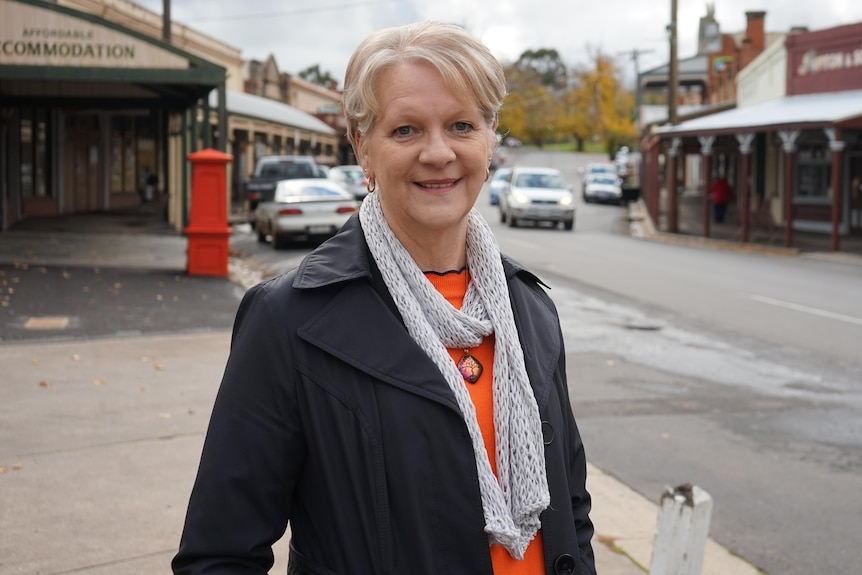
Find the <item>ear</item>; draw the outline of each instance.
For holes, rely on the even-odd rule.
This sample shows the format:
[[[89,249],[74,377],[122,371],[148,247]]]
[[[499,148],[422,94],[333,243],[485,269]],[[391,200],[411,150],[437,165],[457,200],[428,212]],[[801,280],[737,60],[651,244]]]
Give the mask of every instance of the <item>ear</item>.
[[[363,168],[363,172],[367,173],[369,169],[368,163],[364,151],[364,143],[362,134],[357,131],[354,136],[354,152],[356,156],[358,164]]]

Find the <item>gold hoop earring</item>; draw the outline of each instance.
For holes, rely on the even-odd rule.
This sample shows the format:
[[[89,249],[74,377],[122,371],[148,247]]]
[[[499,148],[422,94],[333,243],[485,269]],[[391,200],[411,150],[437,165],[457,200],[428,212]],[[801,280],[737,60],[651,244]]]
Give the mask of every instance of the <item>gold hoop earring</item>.
[[[376,189],[376,179],[372,177],[368,179],[367,188],[368,194],[373,193]]]

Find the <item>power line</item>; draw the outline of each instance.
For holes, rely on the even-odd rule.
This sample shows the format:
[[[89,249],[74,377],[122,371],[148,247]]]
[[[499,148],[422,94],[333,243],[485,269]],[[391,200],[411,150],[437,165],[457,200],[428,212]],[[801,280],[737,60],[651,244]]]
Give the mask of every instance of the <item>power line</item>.
[[[291,15],[315,13],[359,7],[395,3],[400,0],[372,0],[329,6],[319,6],[265,13],[227,15],[215,17],[193,17],[185,18],[186,21],[198,23],[213,22],[233,20],[247,20],[277,17]]]

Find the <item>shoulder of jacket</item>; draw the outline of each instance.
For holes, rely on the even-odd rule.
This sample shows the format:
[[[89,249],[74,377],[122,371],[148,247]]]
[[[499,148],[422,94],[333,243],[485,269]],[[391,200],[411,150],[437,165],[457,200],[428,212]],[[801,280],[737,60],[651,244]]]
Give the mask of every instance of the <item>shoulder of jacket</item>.
[[[546,289],[552,289],[542,279],[515,260],[505,255],[502,255],[503,266],[507,281],[511,284],[515,278],[527,284],[535,286],[541,286]]]

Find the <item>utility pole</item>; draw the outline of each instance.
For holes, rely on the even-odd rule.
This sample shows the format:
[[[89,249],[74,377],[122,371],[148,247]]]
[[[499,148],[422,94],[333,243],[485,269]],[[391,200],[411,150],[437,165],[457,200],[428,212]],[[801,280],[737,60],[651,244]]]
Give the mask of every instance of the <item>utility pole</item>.
[[[619,56],[625,55],[630,57],[634,65],[636,96],[637,126],[640,130],[640,119],[643,96],[641,83],[639,76],[639,57],[644,54],[652,53],[654,50],[648,50],[632,49],[634,50],[623,52],[618,52]]]
[[[170,45],[171,41],[171,0],[163,0],[163,40]]]
[[[678,76],[677,33],[677,26],[678,0],[671,0],[671,22],[669,26],[670,38],[670,69],[668,89],[668,119],[671,125],[678,125],[678,118],[677,105],[679,81]]]

